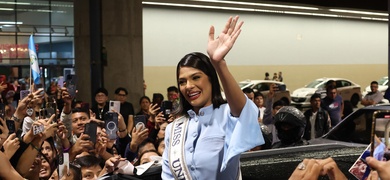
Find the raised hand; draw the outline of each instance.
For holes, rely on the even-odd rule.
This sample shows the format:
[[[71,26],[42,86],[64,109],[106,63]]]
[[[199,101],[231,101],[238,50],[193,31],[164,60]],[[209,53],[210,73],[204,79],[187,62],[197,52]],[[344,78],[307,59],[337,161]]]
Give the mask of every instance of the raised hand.
[[[242,21],[237,24],[239,18],[238,16],[234,17],[234,18],[230,17],[221,33],[215,38],[215,30],[214,26],[211,26],[209,32],[209,39],[208,43],[207,52],[212,62],[218,62],[224,59],[224,58],[233,46],[241,31],[241,27],[243,23]]]
[[[4,149],[4,153],[8,159],[10,159],[18,149],[20,147],[20,143],[18,138],[16,138],[16,134],[14,133],[10,135],[6,140],[3,145]]]

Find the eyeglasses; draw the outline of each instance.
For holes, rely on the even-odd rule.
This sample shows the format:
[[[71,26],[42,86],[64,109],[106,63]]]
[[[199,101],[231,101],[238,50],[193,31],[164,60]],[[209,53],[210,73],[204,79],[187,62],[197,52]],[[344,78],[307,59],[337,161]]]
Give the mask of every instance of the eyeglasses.
[[[127,95],[125,94],[116,94],[119,96],[125,97]]]

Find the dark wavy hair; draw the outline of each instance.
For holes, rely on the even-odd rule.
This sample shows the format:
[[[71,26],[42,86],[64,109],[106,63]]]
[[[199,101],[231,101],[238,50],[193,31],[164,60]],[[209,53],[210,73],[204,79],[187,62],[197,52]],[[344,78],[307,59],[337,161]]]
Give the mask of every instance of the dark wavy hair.
[[[211,63],[209,58],[205,54],[198,52],[194,52],[186,55],[180,60],[177,66],[176,76],[177,78],[177,84],[179,88],[180,86],[179,82],[180,68],[185,67],[190,67],[201,70],[201,71],[207,75],[212,87],[212,100],[213,108],[215,109],[220,107],[220,105],[226,103],[221,94],[221,88],[217,74],[212,64]],[[180,110],[179,114],[183,114],[181,115],[187,114],[187,110],[193,109],[193,106],[185,99],[183,95],[180,90]]]

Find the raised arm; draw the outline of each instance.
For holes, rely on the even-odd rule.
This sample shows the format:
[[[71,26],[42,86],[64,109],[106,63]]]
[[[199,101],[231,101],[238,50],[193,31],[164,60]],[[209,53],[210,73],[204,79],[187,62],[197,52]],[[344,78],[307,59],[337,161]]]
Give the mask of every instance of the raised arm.
[[[239,17],[237,16],[233,18],[231,16],[227,22],[222,32],[214,39],[215,30],[213,26],[210,27],[208,45],[207,52],[211,60],[211,62],[216,70],[220,78],[223,88],[225,92],[226,98],[231,110],[231,114],[234,116],[240,116],[242,110],[246,102],[246,98],[242,92],[236,81],[228,69],[225,59],[224,59],[233,46],[241,31],[242,21],[237,24]]]

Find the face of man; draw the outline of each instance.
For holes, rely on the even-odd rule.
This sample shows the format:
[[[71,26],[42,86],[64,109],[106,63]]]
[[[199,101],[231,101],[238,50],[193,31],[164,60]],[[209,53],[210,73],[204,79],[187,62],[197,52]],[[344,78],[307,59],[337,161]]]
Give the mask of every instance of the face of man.
[[[321,99],[319,98],[315,98],[311,100],[311,105],[313,109],[319,109],[321,104]]]
[[[94,165],[96,166],[88,167],[83,167],[81,168],[82,176],[82,180],[94,180],[98,179],[98,177],[102,169],[99,165]]]
[[[373,83],[373,84],[370,85],[371,92],[376,93],[378,90],[378,84]]]
[[[84,112],[77,112],[72,114],[72,132],[77,136],[84,132],[85,124],[88,123],[89,119],[87,114]]]
[[[121,103],[121,104],[125,102],[127,97],[127,93],[126,95],[125,91],[120,90],[118,94],[115,94],[115,99],[116,101],[120,101]]]
[[[250,93],[245,93],[250,100],[254,101],[254,93],[252,92]]]
[[[327,96],[332,99],[335,99],[337,95],[337,90],[335,89],[331,89],[327,90]]]
[[[104,104],[108,99],[108,98],[104,93],[100,92],[95,95],[95,99],[98,104]]]

